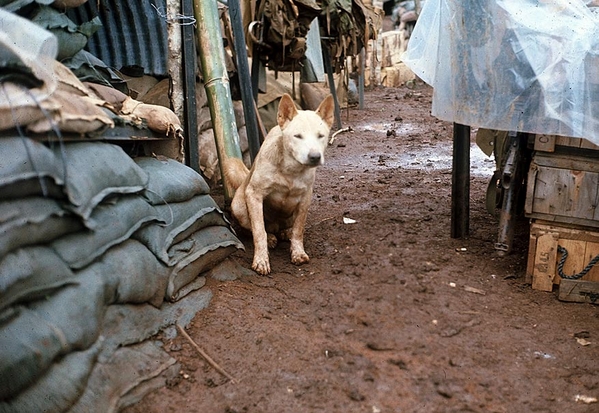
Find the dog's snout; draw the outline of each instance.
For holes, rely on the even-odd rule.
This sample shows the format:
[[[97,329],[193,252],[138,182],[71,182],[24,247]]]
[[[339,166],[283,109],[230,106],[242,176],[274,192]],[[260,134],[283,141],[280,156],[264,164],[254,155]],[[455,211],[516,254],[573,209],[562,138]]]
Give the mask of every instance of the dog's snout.
[[[308,160],[311,165],[316,165],[320,164],[321,160],[321,154],[319,153],[309,153],[308,156]]]

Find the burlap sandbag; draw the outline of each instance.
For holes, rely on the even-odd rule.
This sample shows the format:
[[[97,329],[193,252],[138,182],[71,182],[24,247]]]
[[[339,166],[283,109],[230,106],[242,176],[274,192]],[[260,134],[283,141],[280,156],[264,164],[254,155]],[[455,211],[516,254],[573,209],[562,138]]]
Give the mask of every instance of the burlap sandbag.
[[[19,307],[19,315],[0,326],[0,400],[14,396],[41,377],[58,357],[74,351],[88,348],[97,340],[106,305],[105,288],[104,279],[82,274],[77,279],[78,284],[66,286],[46,299],[29,303],[27,307]]]
[[[55,91],[57,84],[52,68],[58,48],[56,38],[50,33],[30,21],[11,12],[25,5],[23,1],[16,1],[11,11],[11,4],[2,4],[0,11],[0,48],[2,52],[3,66],[9,67],[9,65],[22,66],[21,72],[30,72],[31,76],[18,76],[18,70],[6,70],[3,74],[3,80],[0,84],[0,130],[12,129],[18,126],[24,126],[31,122],[44,117],[43,107],[49,110],[57,109],[56,103],[50,104],[45,100]]]
[[[26,198],[4,201],[0,201],[0,258],[12,250],[25,246],[50,242],[64,235],[84,229],[82,222],[76,216],[65,210],[53,199],[37,197],[28,197]]]
[[[77,283],[75,275],[63,260],[50,248],[43,246],[34,246],[16,250],[3,257],[0,261],[0,312],[10,306],[20,303],[25,303],[37,300],[51,294],[68,285]]]
[[[212,226],[201,229],[190,236],[183,241],[172,246],[169,250],[169,255],[173,257],[176,263],[173,267],[170,275],[165,298],[170,301],[175,301],[181,298],[179,291],[204,272],[212,268],[238,249],[244,249],[244,246],[228,228],[223,226]]]
[[[78,351],[70,353],[52,365],[48,371],[37,381],[14,397],[0,402],[0,413],[61,413],[67,411],[81,396],[85,390],[90,375],[101,348],[102,338],[100,338],[93,346],[84,351]]]
[[[183,132],[180,120],[177,116],[171,109],[158,105],[146,104],[128,97],[123,103],[121,111],[123,115],[127,115],[137,117],[145,121],[149,129],[166,135],[170,137],[179,137]]]
[[[181,258],[180,254],[171,255],[171,246],[183,241],[192,234],[203,228],[216,225],[224,226],[231,232],[229,224],[224,215],[215,202],[209,195],[199,195],[185,202],[154,206],[157,212],[166,225],[153,224],[145,226],[132,236],[147,246],[161,261],[170,266],[176,265]]]
[[[64,148],[54,148],[55,156],[63,161],[66,172],[66,192],[75,212],[87,221],[96,206],[103,200],[113,194],[124,194],[139,193],[146,188],[148,181],[148,176],[119,146],[106,143],[94,142],[65,143]]]
[[[179,162],[169,158],[163,157],[157,158],[143,157],[133,159],[149,176],[148,188],[144,191],[144,195],[152,205],[187,201],[197,195],[206,194],[210,194],[210,188],[201,175],[189,167]]]
[[[47,133],[57,129],[61,132],[65,133],[86,134],[99,134],[108,128],[114,128],[114,123],[112,119],[102,106],[104,102],[97,99],[79,95],[69,92],[61,90],[56,90],[47,100],[48,104],[54,105],[58,105],[59,109],[49,111],[52,116],[43,118],[27,125],[27,130],[33,133]]]
[[[147,302],[158,308],[163,301],[170,270],[155,257],[144,245],[137,241],[130,239],[111,248],[95,263],[82,271],[94,271],[102,276],[106,281],[108,300],[108,304],[135,304]]]
[[[0,170],[0,200],[5,199],[23,198],[29,196],[39,196],[60,198],[65,196],[61,188],[64,183],[64,166],[51,150],[41,143],[25,137],[8,137],[0,139],[0,151],[3,155]]]
[[[152,221],[165,222],[158,214],[156,209],[139,196],[131,195],[116,198],[114,204],[104,204],[97,206],[90,218],[95,228],[67,235],[53,241],[50,245],[69,266],[74,269],[80,269],[88,265],[103,254],[110,248],[130,238],[132,234],[145,224]]]

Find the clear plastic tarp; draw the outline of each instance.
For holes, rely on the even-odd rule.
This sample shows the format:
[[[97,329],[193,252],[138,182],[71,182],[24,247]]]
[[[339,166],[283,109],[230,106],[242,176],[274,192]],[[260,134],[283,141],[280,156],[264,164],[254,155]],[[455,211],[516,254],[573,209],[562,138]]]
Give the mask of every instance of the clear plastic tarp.
[[[598,1],[568,0],[426,0],[411,38],[403,60],[419,77],[434,88],[432,114],[440,119],[471,126],[491,129],[582,137],[599,145],[599,24]]]

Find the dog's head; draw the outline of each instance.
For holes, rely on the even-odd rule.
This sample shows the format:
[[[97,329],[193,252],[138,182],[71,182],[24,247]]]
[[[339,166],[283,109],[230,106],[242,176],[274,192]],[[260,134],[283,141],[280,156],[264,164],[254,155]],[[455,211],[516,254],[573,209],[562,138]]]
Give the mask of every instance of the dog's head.
[[[306,110],[297,110],[292,99],[288,94],[284,94],[280,100],[277,119],[283,135],[284,144],[296,161],[303,165],[311,167],[322,165],[324,162],[324,152],[327,145],[330,131],[334,118],[334,103],[332,95],[328,95],[321,103],[316,111]]]

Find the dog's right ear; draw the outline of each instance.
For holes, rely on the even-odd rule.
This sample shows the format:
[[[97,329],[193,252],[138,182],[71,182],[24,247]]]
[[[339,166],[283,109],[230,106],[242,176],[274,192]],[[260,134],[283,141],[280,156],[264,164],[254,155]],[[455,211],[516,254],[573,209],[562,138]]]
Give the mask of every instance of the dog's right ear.
[[[317,109],[316,112],[325,122],[330,129],[334,121],[335,112],[334,101],[333,97],[330,93],[321,103]]]
[[[278,125],[282,128],[296,116],[298,112],[296,107],[290,95],[286,93],[282,95],[280,100],[279,105],[277,117],[277,121]]]

